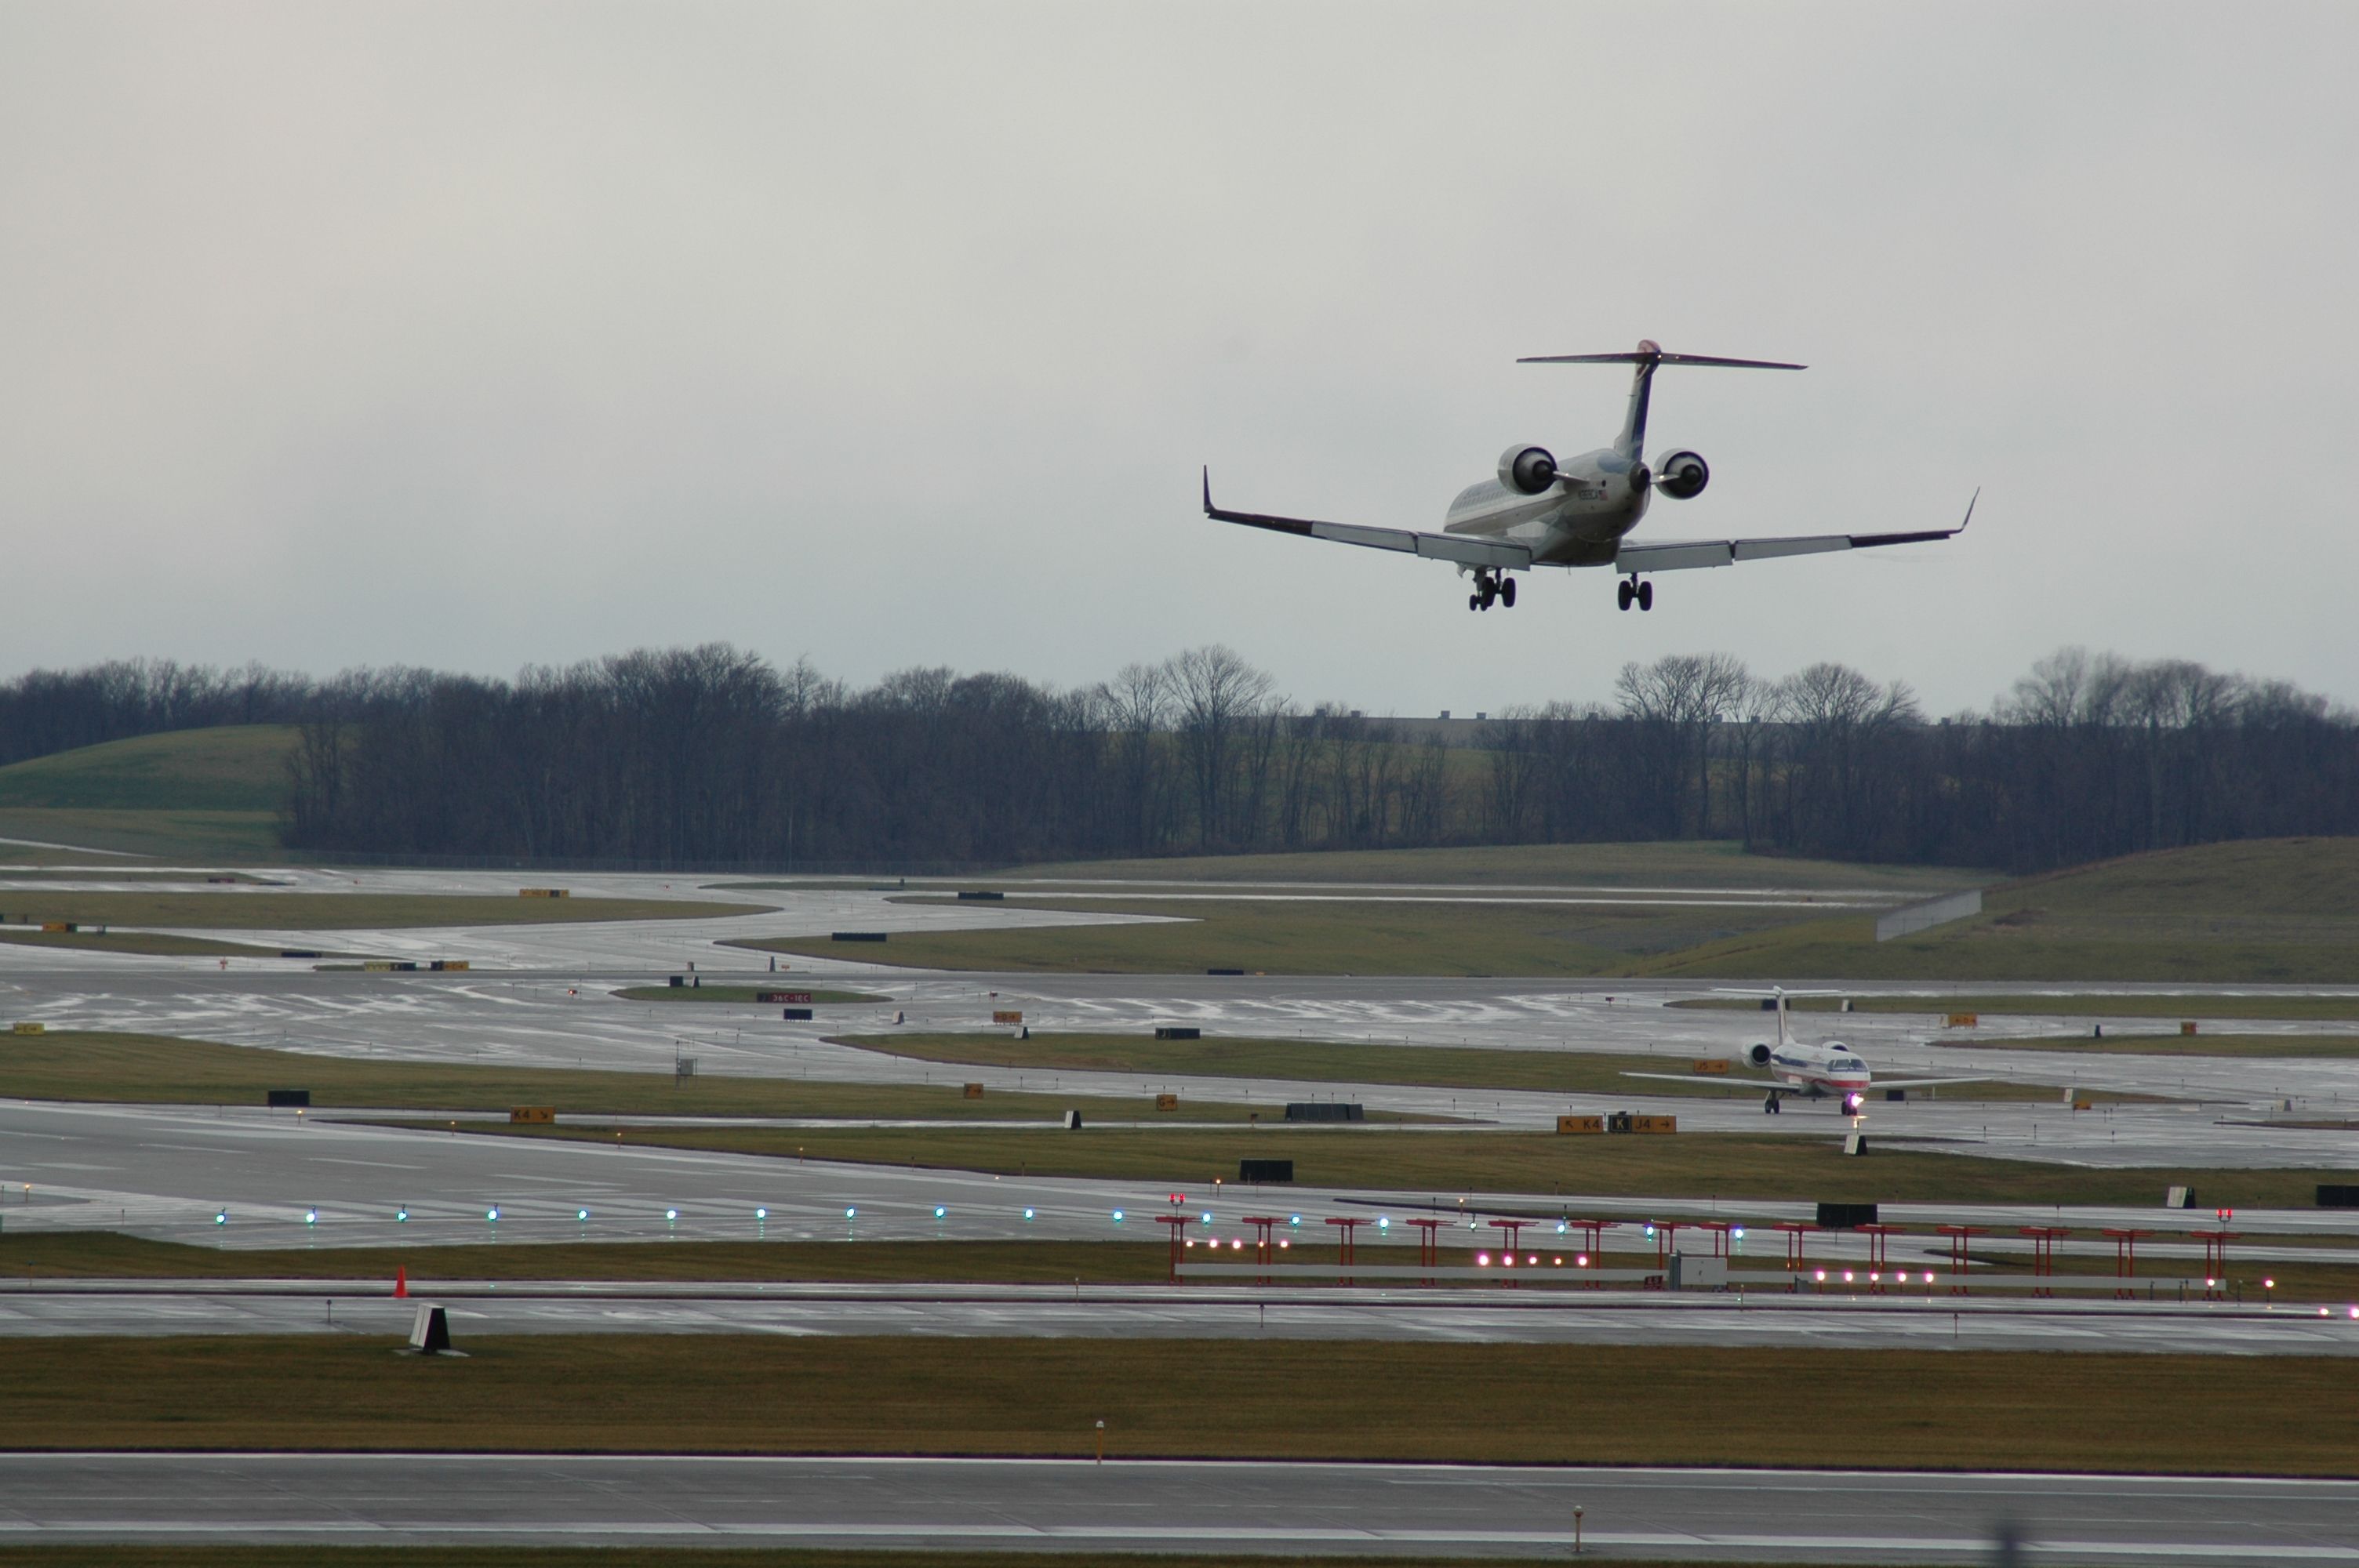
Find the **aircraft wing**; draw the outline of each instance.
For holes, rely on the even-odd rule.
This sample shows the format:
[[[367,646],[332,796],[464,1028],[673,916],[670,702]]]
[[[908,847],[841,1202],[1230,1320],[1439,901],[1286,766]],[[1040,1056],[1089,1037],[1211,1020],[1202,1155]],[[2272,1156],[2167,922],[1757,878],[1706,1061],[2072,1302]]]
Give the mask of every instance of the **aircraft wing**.
[[[1532,565],[1532,553],[1527,547],[1506,542],[1463,535],[1391,529],[1217,509],[1210,494],[1208,468],[1204,477],[1203,501],[1205,515],[1213,519],[1303,536],[1406,553],[1472,566],[1507,569],[1528,569]]]
[[[1921,1079],[1887,1079],[1878,1076],[1872,1080],[1870,1090],[1891,1089],[1911,1089],[1967,1084],[1996,1082],[2000,1080],[1986,1075],[1979,1076],[1965,1076]]]
[[[1955,529],[1875,534],[1809,535],[1732,540],[1622,544],[1613,565],[1617,574],[1726,566],[1750,560],[1944,540],[1962,533],[1969,524],[1974,503],[1971,500],[1963,520]]]
[[[1713,1074],[1663,1074],[1624,1070],[1619,1076],[1636,1078],[1680,1083],[1698,1087],[1738,1087],[1754,1088],[1783,1093],[1807,1093],[1781,1081]]]

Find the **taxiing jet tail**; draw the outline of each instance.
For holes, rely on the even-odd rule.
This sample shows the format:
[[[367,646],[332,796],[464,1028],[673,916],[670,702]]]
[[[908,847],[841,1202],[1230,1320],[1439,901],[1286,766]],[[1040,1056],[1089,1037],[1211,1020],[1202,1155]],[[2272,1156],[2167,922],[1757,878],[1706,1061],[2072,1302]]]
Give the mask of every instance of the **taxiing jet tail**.
[[[1666,364],[1792,370],[1808,368],[1796,363],[1667,352],[1650,340],[1642,340],[1635,351],[1607,353],[1522,357],[1517,363],[1630,363],[1636,366],[1625,427],[1615,444],[1615,449],[1635,461],[1642,458],[1652,378],[1656,367]]]

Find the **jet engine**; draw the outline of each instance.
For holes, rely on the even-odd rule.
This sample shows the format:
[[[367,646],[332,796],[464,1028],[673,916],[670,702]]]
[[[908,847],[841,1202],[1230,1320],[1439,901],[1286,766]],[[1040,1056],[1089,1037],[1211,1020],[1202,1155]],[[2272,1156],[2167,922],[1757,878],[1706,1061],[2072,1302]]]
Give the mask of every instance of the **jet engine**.
[[[1505,487],[1527,495],[1539,493],[1554,483],[1559,476],[1553,455],[1542,447],[1520,445],[1507,449],[1500,459],[1497,470],[1500,483]]]
[[[1689,450],[1677,450],[1663,458],[1658,464],[1655,483],[1663,494],[1674,500],[1690,500],[1702,492],[1709,482],[1710,473],[1708,465],[1701,454]]]
[[[1772,1054],[1771,1047],[1765,1043],[1752,1044],[1746,1052],[1746,1058],[1750,1065],[1757,1068],[1768,1066]]]

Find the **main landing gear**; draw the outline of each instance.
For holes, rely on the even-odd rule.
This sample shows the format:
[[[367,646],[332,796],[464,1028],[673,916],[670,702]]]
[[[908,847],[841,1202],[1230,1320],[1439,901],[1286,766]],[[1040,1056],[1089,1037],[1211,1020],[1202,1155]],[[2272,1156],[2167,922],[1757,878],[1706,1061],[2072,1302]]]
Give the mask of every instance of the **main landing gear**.
[[[1653,595],[1651,582],[1642,582],[1635,574],[1621,582],[1617,589],[1618,609],[1625,611],[1630,610],[1634,602],[1642,612],[1652,610]]]
[[[1773,1092],[1766,1096],[1764,1108],[1765,1114],[1781,1114],[1781,1096]]]
[[[1469,611],[1488,610],[1495,600],[1508,609],[1515,606],[1516,590],[1515,581],[1501,572],[1477,572],[1475,591],[1469,595]]]

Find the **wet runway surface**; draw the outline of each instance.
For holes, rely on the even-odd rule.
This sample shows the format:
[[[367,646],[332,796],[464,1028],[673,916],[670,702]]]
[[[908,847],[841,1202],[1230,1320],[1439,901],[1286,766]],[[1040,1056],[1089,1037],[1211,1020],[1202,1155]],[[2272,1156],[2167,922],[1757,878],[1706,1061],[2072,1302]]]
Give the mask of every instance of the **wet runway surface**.
[[[1958,1298],[1940,1293],[1697,1295],[1544,1287],[1506,1290],[1187,1286],[945,1286],[409,1281],[408,1298],[392,1297],[392,1281],[26,1281],[0,1284],[0,1336],[84,1335],[332,1334],[405,1336],[421,1303],[444,1306],[455,1344],[489,1335],[615,1333],[1318,1340],[1709,1346],[1843,1354],[1866,1349],[2049,1351],[2260,1356],[2359,1356],[2359,1320],[2343,1309],[2246,1304]]]
[[[1712,1561],[1983,1562],[2004,1528],[2042,1563],[2187,1562],[2217,1564],[2359,1562],[2359,1483],[2178,1477],[1243,1463],[834,1458],[266,1454],[0,1454],[0,1541],[13,1544],[136,1541],[299,1544],[698,1545],[1204,1552],[1237,1554],[1411,1553],[1560,1559],[1572,1546],[1578,1508],[1583,1546],[1606,1553]]]

